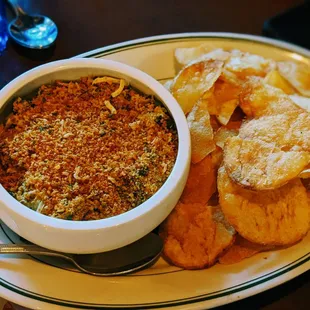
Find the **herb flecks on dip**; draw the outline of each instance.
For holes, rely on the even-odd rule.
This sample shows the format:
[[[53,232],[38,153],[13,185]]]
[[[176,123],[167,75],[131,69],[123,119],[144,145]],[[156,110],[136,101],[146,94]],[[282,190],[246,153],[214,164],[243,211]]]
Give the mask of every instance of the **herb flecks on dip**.
[[[72,82],[56,82],[50,85],[43,85],[34,97],[28,100],[19,98],[13,103],[13,113],[0,128],[0,183],[19,201],[30,208],[45,215],[62,219],[79,220],[96,220],[118,215],[138,206],[158,191],[170,174],[176,160],[178,140],[174,122],[165,108],[151,96],[147,96],[138,92],[121,80],[108,77],[92,78],[86,77]]]

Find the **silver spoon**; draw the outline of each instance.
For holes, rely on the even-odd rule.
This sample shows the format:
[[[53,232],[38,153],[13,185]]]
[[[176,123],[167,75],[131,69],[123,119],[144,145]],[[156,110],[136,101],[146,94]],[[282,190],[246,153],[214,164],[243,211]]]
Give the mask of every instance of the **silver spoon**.
[[[32,244],[0,244],[0,254],[25,254],[50,256],[62,258],[74,264],[76,268],[85,273],[96,276],[115,276],[129,274],[148,267],[154,264],[160,256],[163,249],[163,243],[161,238],[156,234],[150,233],[137,241],[124,247],[114,250],[106,252],[94,254],[72,254],[57,252]]]
[[[16,17],[8,26],[8,31],[12,39],[19,44],[25,47],[35,49],[42,49],[50,47],[54,42],[58,34],[58,30],[56,24],[49,18],[45,16],[39,15],[28,15],[15,1],[11,0],[6,0],[10,5],[15,13]]]

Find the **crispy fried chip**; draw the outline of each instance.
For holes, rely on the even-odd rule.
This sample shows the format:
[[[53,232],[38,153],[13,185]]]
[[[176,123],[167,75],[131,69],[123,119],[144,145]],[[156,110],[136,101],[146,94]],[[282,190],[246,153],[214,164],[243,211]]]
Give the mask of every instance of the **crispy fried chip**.
[[[182,108],[185,114],[189,113],[195,104],[203,95],[206,92],[211,88],[220,75],[222,70],[223,65],[223,61],[215,60],[208,60],[204,61],[201,61],[190,65],[181,70],[174,80],[170,88],[172,94],[176,99]]]
[[[215,83],[214,90],[214,96],[216,101],[220,104],[228,101],[237,99],[241,90],[241,87],[228,82],[224,82],[220,80],[219,80]]]
[[[292,99],[294,103],[298,105],[300,107],[308,112],[310,112],[310,98],[301,96],[296,94],[292,95],[290,95],[290,99]]]
[[[176,63],[177,71],[178,71],[185,66],[195,61],[211,59],[217,60],[221,60],[225,61],[230,55],[230,53],[220,48],[216,49],[211,49],[209,44],[203,44],[196,47],[184,48],[176,48],[174,54]]]
[[[224,167],[221,167],[218,172],[218,186],[220,202],[225,217],[243,238],[255,243],[269,245],[288,245],[296,243],[303,238],[309,229],[310,213],[310,208],[306,190],[299,179],[294,180],[280,188],[272,191],[264,191],[254,192],[243,188],[233,183],[226,172]]]
[[[265,115],[271,115],[284,113],[287,111],[302,111],[302,109],[293,102],[288,95],[278,88],[265,84],[261,78],[252,76],[254,77],[249,77],[247,81],[243,84],[243,88],[241,92],[239,97],[240,101],[240,106],[244,112],[248,117],[259,117]]]
[[[264,142],[273,144],[283,150],[287,151],[291,150],[298,151],[300,150],[310,152],[310,113],[304,111],[301,113],[294,111],[290,112],[287,112],[283,114],[263,116],[257,119],[253,119],[242,124],[239,133],[240,138],[249,140],[252,139],[264,141]]]
[[[205,101],[199,100],[195,105],[189,114],[187,120],[191,136],[192,150],[192,158],[191,156],[192,163],[197,163],[203,159],[206,156],[212,152],[215,148],[215,143],[213,140],[213,130],[210,121],[210,116],[208,112],[208,107]]]
[[[220,124],[225,125],[228,123],[231,117],[239,103],[239,99],[238,98],[241,88],[239,85],[236,85],[229,82],[221,81],[223,80],[218,80],[210,90],[203,95],[203,100],[208,104],[208,110],[210,115],[215,115]]]
[[[164,249],[163,254],[166,259],[174,264],[174,265],[188,269],[201,269],[214,264],[221,253],[234,242],[235,230],[225,221],[219,207],[213,207],[201,204],[188,204],[178,203],[175,208],[162,225],[160,229],[160,234],[164,240]]]
[[[299,63],[291,61],[281,61],[283,62],[278,62],[278,69],[281,75],[292,85],[303,95],[309,97],[310,97],[310,66],[299,62]]]
[[[231,116],[238,105],[239,101],[237,99],[234,99],[227,101],[220,104],[219,107],[217,118],[222,125],[226,125],[229,121]]]
[[[238,97],[241,90],[240,85],[236,85],[231,83],[218,80],[215,84],[213,96],[213,99],[216,103],[216,116],[218,120],[222,125],[226,125],[229,121],[234,111],[238,105],[239,101]]]
[[[274,246],[272,246],[257,244],[251,242],[245,239],[238,234],[237,233],[235,242],[223,255],[219,257],[219,263],[222,264],[234,264],[239,262],[256,254],[264,251],[268,251],[274,248]]]
[[[270,71],[276,68],[276,64],[273,60],[264,58],[264,57],[248,53],[241,53],[239,52],[232,56],[226,61],[225,65],[225,69],[235,73],[238,78],[243,79],[249,76],[260,76],[264,77]]]
[[[190,170],[186,185],[180,200],[185,203],[199,203],[206,204],[210,198],[216,190],[216,176],[217,170],[215,160],[213,156],[209,155],[197,164],[191,164]]]
[[[214,136],[214,140],[217,146],[221,148],[222,149],[224,149],[225,142],[228,137],[237,136],[238,134],[238,130],[236,129],[229,129],[223,126],[216,132]]]
[[[228,70],[224,67],[220,76],[219,79],[220,80],[224,82],[228,83],[237,87],[239,87],[243,82],[243,80],[239,79],[237,75],[234,73]]]
[[[279,88],[284,92],[289,95],[296,93],[295,89],[291,86],[291,84],[286,81],[280,74],[278,71],[279,70],[271,70],[266,76],[264,80],[264,82],[274,87]]]
[[[232,180],[242,186],[250,189],[259,190],[275,189],[285,184],[292,179],[297,177],[302,170],[310,163],[310,156],[309,152],[297,151],[283,151],[278,147],[273,144],[264,142],[259,140],[243,140],[238,136],[227,138],[224,149],[224,164],[228,174]]]

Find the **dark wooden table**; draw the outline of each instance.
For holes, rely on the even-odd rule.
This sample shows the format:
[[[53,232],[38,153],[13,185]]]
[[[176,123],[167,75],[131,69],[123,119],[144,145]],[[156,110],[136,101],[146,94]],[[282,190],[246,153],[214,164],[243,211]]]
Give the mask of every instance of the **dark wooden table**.
[[[115,43],[136,38],[161,34],[197,31],[220,31],[246,33],[261,35],[263,22],[270,17],[303,2],[296,0],[263,0],[257,1],[237,0],[233,1],[227,0],[216,1],[202,0],[156,0],[61,0],[18,0],[26,11],[48,15],[56,22],[59,28],[59,35],[56,45],[52,48],[42,53],[35,53],[19,48],[10,42],[7,48],[0,57],[0,88],[17,76],[27,70],[44,63],[73,56],[96,48]],[[236,303],[219,308],[222,310],[239,309],[263,309],[267,310],[302,309],[310,309],[310,272],[308,272],[287,283],[269,291]]]

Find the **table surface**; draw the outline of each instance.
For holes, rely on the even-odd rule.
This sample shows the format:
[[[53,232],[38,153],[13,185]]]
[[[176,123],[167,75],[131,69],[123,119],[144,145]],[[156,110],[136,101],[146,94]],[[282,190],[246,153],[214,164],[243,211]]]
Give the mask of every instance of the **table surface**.
[[[38,13],[50,16],[57,23],[59,30],[59,34],[55,47],[43,52],[30,52],[9,42],[7,48],[0,57],[0,89],[14,78],[27,70],[50,61],[66,58],[100,47],[127,40],[148,36],[171,33],[202,31],[211,31],[234,32],[261,35],[264,20],[303,2],[296,0],[263,0],[257,1],[237,0],[233,1],[227,0],[218,1],[198,0],[156,0],[117,0],[44,0],[18,0],[19,4],[28,12]],[[285,284],[256,296],[219,308],[223,310],[240,309],[263,309],[267,310],[286,309],[310,309],[310,271]],[[8,15],[10,20],[10,11]]]

